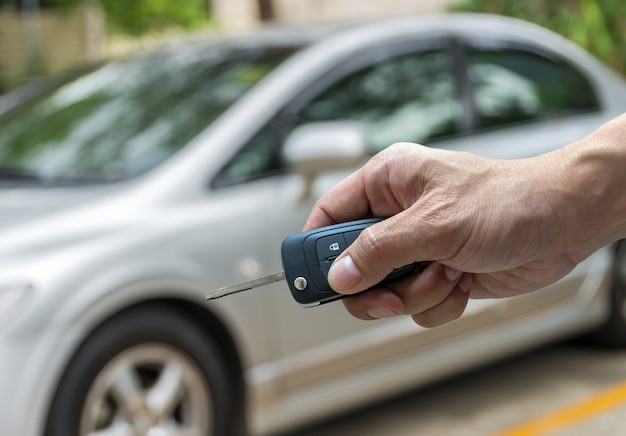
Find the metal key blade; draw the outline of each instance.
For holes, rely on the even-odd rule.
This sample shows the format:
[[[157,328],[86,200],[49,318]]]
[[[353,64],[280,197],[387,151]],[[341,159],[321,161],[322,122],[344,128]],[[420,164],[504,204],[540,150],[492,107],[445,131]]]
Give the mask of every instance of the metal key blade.
[[[285,279],[285,274],[283,270],[279,272],[237,284],[227,286],[213,290],[207,292],[205,298],[208,300],[216,299],[224,296],[252,289],[280,281]]]

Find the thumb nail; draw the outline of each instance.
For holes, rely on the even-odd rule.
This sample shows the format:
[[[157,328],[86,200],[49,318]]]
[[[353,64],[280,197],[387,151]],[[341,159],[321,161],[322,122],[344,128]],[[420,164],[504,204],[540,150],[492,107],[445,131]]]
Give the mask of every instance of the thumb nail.
[[[358,284],[362,280],[362,275],[354,263],[351,257],[348,255],[333,263],[328,274],[328,280],[330,285],[333,289],[338,291],[350,289]]]

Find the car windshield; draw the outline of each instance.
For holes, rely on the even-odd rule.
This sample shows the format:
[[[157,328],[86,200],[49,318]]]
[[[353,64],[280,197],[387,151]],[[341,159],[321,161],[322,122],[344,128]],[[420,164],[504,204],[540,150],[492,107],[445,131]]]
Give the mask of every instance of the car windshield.
[[[295,51],[297,47],[285,46],[205,47],[189,46],[155,55],[143,56],[106,64],[39,97],[0,117],[0,185],[34,183],[51,185],[122,180],[138,175],[161,163],[189,142],[280,63]]]

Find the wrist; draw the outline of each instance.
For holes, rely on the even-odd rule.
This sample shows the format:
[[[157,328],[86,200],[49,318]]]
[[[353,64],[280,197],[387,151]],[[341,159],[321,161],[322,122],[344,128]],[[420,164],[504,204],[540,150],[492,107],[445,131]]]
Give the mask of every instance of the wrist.
[[[555,211],[561,215],[566,237],[567,253],[573,260],[580,261],[602,246],[626,237],[626,135],[619,133],[626,131],[626,118],[622,117],[604,126],[577,142],[551,153],[552,168],[556,170],[556,183],[550,189],[556,190],[559,200]]]

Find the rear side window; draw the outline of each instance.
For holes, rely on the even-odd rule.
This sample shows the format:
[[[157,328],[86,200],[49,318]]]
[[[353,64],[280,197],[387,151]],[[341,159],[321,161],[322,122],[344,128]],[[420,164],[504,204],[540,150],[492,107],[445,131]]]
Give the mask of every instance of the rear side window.
[[[350,120],[362,123],[366,130],[372,154],[398,141],[430,142],[457,134],[457,121],[460,109],[458,104],[457,93],[450,56],[447,50],[435,49],[405,54],[381,60],[340,79],[314,99],[297,114],[297,123],[336,120]]]
[[[520,49],[506,48],[493,49],[471,48],[468,53],[468,75],[472,85],[474,102],[477,112],[479,129],[503,127],[514,124],[597,110],[599,106],[598,100],[593,88],[584,75],[573,66],[563,61]]]

